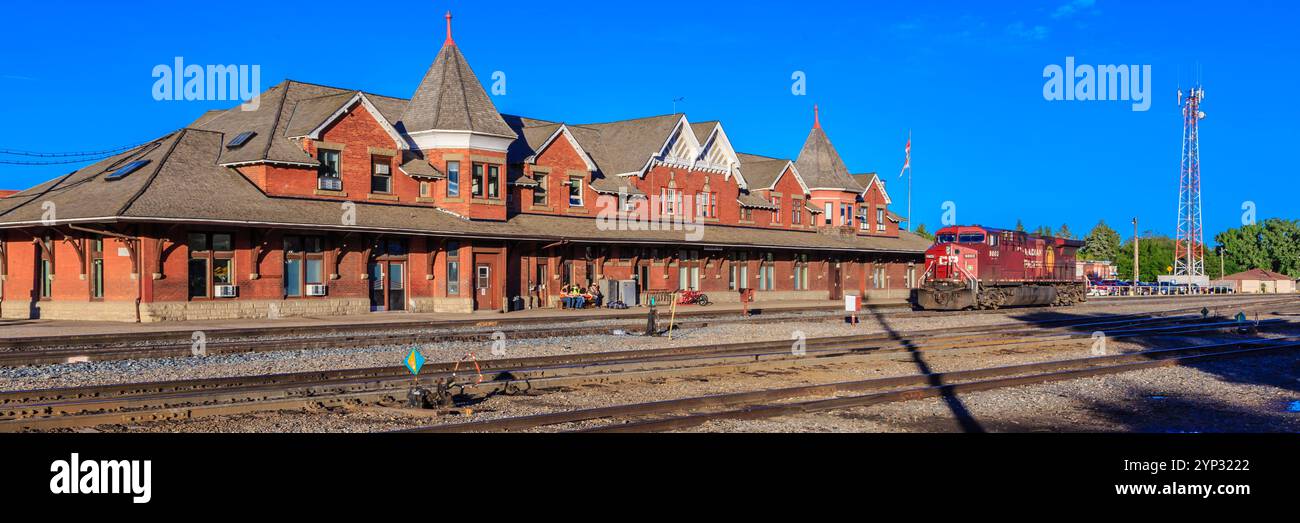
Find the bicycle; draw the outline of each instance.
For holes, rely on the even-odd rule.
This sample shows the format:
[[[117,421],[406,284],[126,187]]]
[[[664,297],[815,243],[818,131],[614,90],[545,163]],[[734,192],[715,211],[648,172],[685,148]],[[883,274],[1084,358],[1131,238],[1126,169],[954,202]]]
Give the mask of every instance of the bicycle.
[[[699,291],[693,290],[679,290],[677,291],[679,294],[678,305],[690,305],[709,306],[711,303],[707,295]]]

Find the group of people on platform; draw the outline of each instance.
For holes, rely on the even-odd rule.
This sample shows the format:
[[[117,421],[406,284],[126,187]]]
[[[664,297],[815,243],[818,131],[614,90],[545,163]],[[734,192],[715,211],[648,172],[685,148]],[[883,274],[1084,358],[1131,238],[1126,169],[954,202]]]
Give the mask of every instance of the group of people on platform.
[[[592,304],[598,308],[602,306],[603,296],[598,285],[594,283],[584,290],[581,286],[575,284],[564,286],[561,290],[560,302],[563,309],[581,309],[585,308],[587,304]]]

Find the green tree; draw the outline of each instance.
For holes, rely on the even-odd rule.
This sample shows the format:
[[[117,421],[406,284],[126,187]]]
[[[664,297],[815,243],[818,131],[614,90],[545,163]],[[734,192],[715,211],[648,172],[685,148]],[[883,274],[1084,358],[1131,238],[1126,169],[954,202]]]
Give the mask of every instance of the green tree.
[[[1039,226],[1034,232],[1033,234],[1039,236],[1050,237],[1054,237],[1053,233],[1051,228],[1047,226]]]
[[[1140,264],[1140,280],[1146,282],[1155,282],[1158,276],[1173,274],[1169,269],[1173,264],[1174,252],[1174,239],[1163,236],[1154,236],[1141,239],[1139,244]],[[1120,246],[1119,251],[1128,255],[1119,255],[1115,261],[1120,277],[1124,279],[1130,279],[1133,275],[1133,261],[1131,256],[1133,249],[1132,239]]]
[[[1215,240],[1224,250],[1226,273],[1231,274],[1257,268],[1264,269],[1300,278],[1300,221],[1272,218],[1262,222],[1225,231],[1216,235]],[[1214,273],[1207,264],[1207,272]]]
[[[1026,232],[1026,229],[1024,225],[1022,220],[1018,219],[1017,220],[1017,224],[1016,222],[1015,230],[1019,232]]]
[[[1063,224],[1060,228],[1057,233],[1057,237],[1070,240],[1076,239],[1073,233],[1069,228],[1068,224]]]
[[[1114,261],[1121,256],[1121,238],[1119,234],[1102,220],[1092,230],[1083,240],[1085,244],[1080,251],[1080,255],[1083,259],[1097,261]]]
[[[914,233],[924,238],[932,241],[935,239],[934,235],[927,230],[924,223],[918,225]]]

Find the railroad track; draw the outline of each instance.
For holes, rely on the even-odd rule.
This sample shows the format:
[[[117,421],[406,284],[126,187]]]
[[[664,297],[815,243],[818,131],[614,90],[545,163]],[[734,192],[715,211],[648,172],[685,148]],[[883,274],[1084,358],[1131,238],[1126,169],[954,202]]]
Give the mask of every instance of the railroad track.
[[[417,331],[397,332],[387,329],[377,329],[365,332],[341,331],[335,334],[314,332],[310,337],[213,341],[204,340],[203,354],[208,356],[260,352],[276,352],[323,349],[372,347],[395,345],[425,344],[431,342],[492,342],[497,332],[503,332],[511,340],[534,339],[595,335],[610,335],[615,331],[641,334],[645,329],[644,317],[642,322],[609,325],[500,330],[491,328],[462,331],[430,332],[441,327],[430,326]],[[138,359],[186,357],[194,356],[195,344],[186,332],[184,340],[142,345],[112,346],[84,346],[75,341],[68,347],[11,350],[0,352],[0,366],[16,366]],[[720,318],[703,320],[680,319],[673,323],[674,330],[687,330],[723,324],[748,322],[754,319]],[[822,313],[797,316],[782,316],[766,321],[827,321],[840,319],[840,315]],[[666,329],[670,322],[661,319],[660,329]],[[402,327],[408,330],[421,326],[408,323]],[[555,319],[551,318],[549,323],[554,325]],[[179,335],[171,332],[173,339]]]
[[[1054,325],[1012,327],[997,325],[920,332],[901,337],[887,334],[809,339],[804,356],[791,353],[789,342],[779,341],[481,361],[482,377],[452,363],[429,363],[418,379],[412,379],[403,368],[380,368],[124,385],[99,386],[0,393],[0,431],[62,428],[202,417],[261,411],[364,404],[405,402],[411,387],[445,387],[450,396],[481,398],[495,394],[512,394],[586,384],[694,375],[715,375],[771,368],[845,363],[909,351],[972,350],[1018,346],[1021,350],[1092,343],[1091,338],[1078,333],[1104,328],[1112,338],[1212,332],[1237,326],[1231,322],[1198,323],[1198,316],[1178,315],[1172,311],[1155,315],[1127,315],[1058,322]]]
[[[505,332],[512,340],[610,334],[617,330],[638,334],[644,330],[644,322],[613,325],[574,326],[526,329],[528,325],[555,324],[555,318],[523,318],[503,321],[400,322],[312,327],[310,336],[302,336],[303,327],[281,327],[215,330],[205,333],[202,349],[203,356],[251,353],[419,344],[441,341],[491,342],[496,332]],[[188,357],[197,355],[192,331],[178,332],[172,331],[106,335],[80,335],[64,337],[35,337],[0,340],[0,366],[20,366],[137,359]],[[684,318],[674,323],[674,330],[700,328],[714,325],[755,321],[735,317],[735,312],[713,313],[703,310],[680,313]],[[1006,314],[1008,311],[968,311],[957,313],[947,312],[913,311],[904,304],[876,306],[864,312],[884,316],[903,315],[912,318],[984,314]],[[812,313],[794,316],[775,316],[771,321],[832,321],[841,318],[830,308],[816,308]],[[1216,306],[1255,308],[1285,302],[1272,299],[1209,304]],[[645,318],[641,312],[604,317],[599,319]],[[1190,312],[1207,305],[1177,309]],[[1045,314],[1065,314],[1047,308]],[[472,329],[461,331],[449,330],[467,327]],[[789,311],[773,310],[774,315]],[[760,315],[757,321],[766,319]]]
[[[525,431],[557,426],[602,421],[604,425],[578,428],[579,432],[655,432],[690,429],[711,422],[729,420],[754,420],[868,406],[1019,386],[1070,380],[1220,359],[1249,356],[1300,348],[1300,336],[1283,337],[1151,350],[1132,353],[921,375],[912,375],[695,397],[455,424],[450,424],[400,431],[425,433]],[[800,400],[817,396],[824,399]]]
[[[190,343],[191,334],[196,331],[204,331],[210,340],[261,337],[298,337],[306,328],[322,336],[336,336],[357,335],[416,329],[424,330],[489,329],[510,329],[554,324],[558,318],[554,316],[532,317],[513,317],[504,315],[499,319],[469,319],[426,321],[409,320],[355,323],[267,326],[244,328],[192,328],[122,333],[106,333],[0,338],[0,352],[57,347],[101,348],[143,343]],[[622,313],[594,315],[578,313],[562,319],[573,322],[620,320],[645,320],[645,309],[630,309]],[[754,312],[759,316],[809,312],[827,312],[843,310],[838,303],[797,309],[776,307],[765,308],[757,307]],[[738,315],[737,311],[722,312],[705,308],[694,307],[686,310],[678,310],[677,317],[685,319],[703,319]],[[911,309],[906,303],[890,303],[873,306],[882,311]]]

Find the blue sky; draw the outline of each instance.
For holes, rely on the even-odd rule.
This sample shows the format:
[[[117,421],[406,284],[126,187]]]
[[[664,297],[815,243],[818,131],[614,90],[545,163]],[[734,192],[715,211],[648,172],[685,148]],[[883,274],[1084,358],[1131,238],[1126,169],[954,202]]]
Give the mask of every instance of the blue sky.
[[[145,141],[184,126],[208,109],[229,107],[229,102],[154,101],[152,69],[181,55],[190,64],[260,64],[263,88],[287,78],[404,97],[412,93],[444,39],[443,11],[454,10],[457,41],[486,86],[495,70],[505,72],[507,95],[493,97],[502,112],[577,123],[669,114],[674,98],[693,121],[720,119],[741,151],[787,157],[796,156],[811,125],[813,104],[821,104],[823,125],[852,170],[884,172],[898,213],[906,213],[906,181],[897,177],[908,132],[913,132],[914,219],[935,229],[947,200],[957,204],[957,221],[995,226],[1067,224],[1079,235],[1103,218],[1127,238],[1132,217],[1140,217],[1143,231],[1174,233],[1181,126],[1175,91],[1201,77],[1207,91],[1202,150],[1207,235],[1241,224],[1243,202],[1255,202],[1259,217],[1296,218],[1295,163],[1288,161],[1300,138],[1300,111],[1290,95],[1300,84],[1300,42],[1293,25],[1300,12],[1293,2],[1199,2],[1071,0],[1040,2],[746,2],[742,4],[666,0],[644,3],[575,0],[564,3],[398,0],[293,2],[232,0],[218,4],[166,2],[76,2],[52,0],[6,7],[11,23],[0,37],[0,96],[0,149],[60,152],[96,150]],[[1043,67],[1063,64],[1068,55],[1081,64],[1135,64],[1152,66],[1151,110],[1134,113],[1129,102],[1075,102],[1043,100]],[[0,166],[0,188],[28,188],[76,166]],[[806,96],[791,94],[793,72],[806,73]]]

